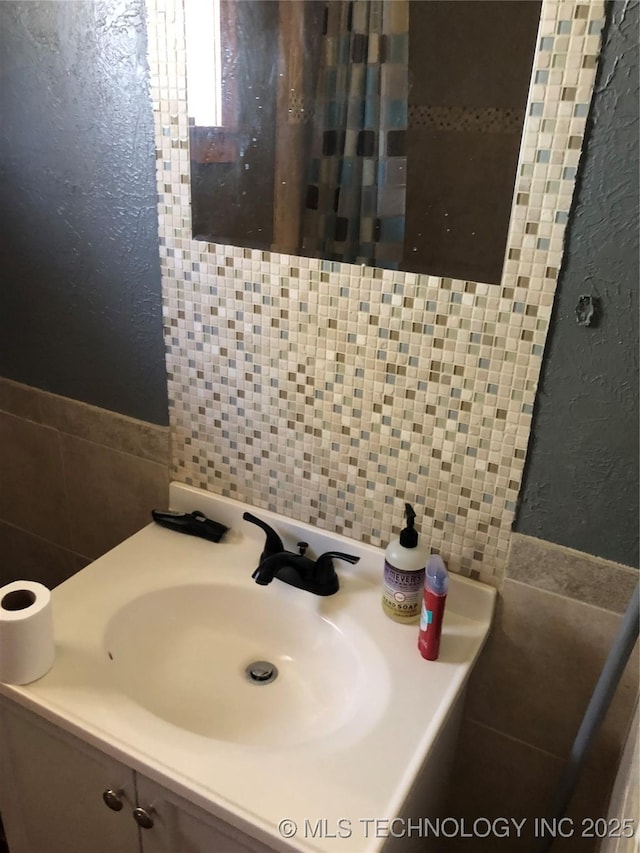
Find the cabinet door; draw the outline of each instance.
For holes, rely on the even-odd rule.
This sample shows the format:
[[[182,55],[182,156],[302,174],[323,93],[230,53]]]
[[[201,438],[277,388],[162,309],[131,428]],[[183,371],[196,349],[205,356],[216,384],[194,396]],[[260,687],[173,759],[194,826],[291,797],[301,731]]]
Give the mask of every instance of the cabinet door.
[[[134,774],[130,769],[28,712],[0,705],[0,750],[2,769],[0,776],[0,806],[11,853],[138,853],[139,849],[139,831],[131,815],[135,804]],[[123,808],[119,812],[109,809],[103,799],[103,792],[122,790]]]
[[[152,816],[154,823],[153,827],[141,830],[142,853],[273,853],[273,849],[252,838],[165,789],[156,783],[138,774],[136,779],[138,800],[141,807],[152,805],[154,810]]]

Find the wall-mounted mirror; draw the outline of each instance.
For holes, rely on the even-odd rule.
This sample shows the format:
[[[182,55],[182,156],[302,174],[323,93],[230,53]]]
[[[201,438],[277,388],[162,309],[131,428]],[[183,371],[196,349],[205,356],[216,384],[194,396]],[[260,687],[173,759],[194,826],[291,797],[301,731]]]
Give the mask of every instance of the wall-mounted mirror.
[[[540,12],[540,2],[516,0],[185,0],[193,238],[252,248],[486,282],[500,282],[520,143]]]

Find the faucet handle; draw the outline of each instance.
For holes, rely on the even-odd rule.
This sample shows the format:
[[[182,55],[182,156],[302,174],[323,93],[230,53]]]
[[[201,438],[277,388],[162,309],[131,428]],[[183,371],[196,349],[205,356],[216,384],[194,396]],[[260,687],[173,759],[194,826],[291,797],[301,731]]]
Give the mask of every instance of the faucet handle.
[[[340,559],[353,564],[359,562],[360,558],[356,556],[336,551],[330,551],[322,554],[316,559],[315,566],[316,592],[322,595],[329,595],[338,591],[339,587],[339,579],[333,564],[333,559]]]
[[[316,562],[316,566],[325,561],[330,562],[333,558],[343,560],[351,564],[359,563],[360,557],[336,551],[322,553]]]
[[[266,535],[266,539],[265,546],[259,560],[261,562],[273,554],[280,553],[285,551],[284,545],[278,534],[265,522],[248,512],[243,512],[243,519],[256,525],[262,529]]]

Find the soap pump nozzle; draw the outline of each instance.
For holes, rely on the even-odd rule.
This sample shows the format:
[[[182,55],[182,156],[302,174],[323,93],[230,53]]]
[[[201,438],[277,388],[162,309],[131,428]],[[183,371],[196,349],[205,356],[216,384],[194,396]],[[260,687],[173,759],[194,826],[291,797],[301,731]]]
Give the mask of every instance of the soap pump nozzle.
[[[406,525],[400,534],[400,545],[406,548],[415,548],[418,544],[418,533],[414,526],[415,522],[416,514],[412,507],[409,503],[405,503],[405,509]]]

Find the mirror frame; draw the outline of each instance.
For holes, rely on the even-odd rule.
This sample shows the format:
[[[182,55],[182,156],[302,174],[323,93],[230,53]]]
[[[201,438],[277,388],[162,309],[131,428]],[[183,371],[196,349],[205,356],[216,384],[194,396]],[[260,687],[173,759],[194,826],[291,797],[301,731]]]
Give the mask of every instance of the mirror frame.
[[[328,155],[317,141],[323,129],[323,109],[314,109],[319,81],[310,82],[302,70],[319,59],[308,55],[303,33],[316,31],[315,48],[323,38],[317,9],[312,24],[307,20],[306,1],[277,3],[242,0],[239,6],[256,6],[245,21],[236,0],[224,4],[222,32],[230,45],[224,54],[220,99],[226,115],[196,122],[196,99],[191,101],[191,79],[195,95],[202,91],[202,79],[212,79],[215,48],[200,45],[201,28],[187,28],[187,96],[190,113],[191,197],[194,239],[328,261],[333,260],[407,272],[500,283],[536,38],[541,0],[516,0],[503,12],[495,2],[469,4],[458,13],[459,2],[404,1],[402,20],[408,28],[407,56],[397,66],[398,57],[355,64],[367,80],[405,70],[407,114],[400,128],[407,149],[384,154],[376,149],[363,158],[348,149]],[[425,34],[440,26],[451,39],[459,29],[471,41],[456,45],[455,55],[466,55],[472,42],[483,61],[477,71],[492,93],[488,107],[486,85],[480,96],[466,71],[463,84],[472,88],[471,99],[460,101],[456,86],[442,101],[435,91],[425,92],[421,83],[438,74],[419,67],[425,53],[414,27]],[[394,177],[384,178],[372,205],[365,178],[349,181],[335,215],[349,233],[334,237],[335,169],[342,170],[346,162],[355,174],[370,167]],[[441,133],[443,119],[434,120],[436,131],[425,117],[425,110],[456,112],[452,121],[466,123],[467,132]],[[379,141],[398,134],[383,117],[388,96],[379,95]],[[259,86],[246,97],[247,73],[239,71],[248,55]],[[315,119],[301,122],[295,106],[302,100]],[[452,75],[466,64],[441,56]],[[362,227],[377,218],[377,236]],[[438,39],[427,44],[433,54],[443,47]],[[510,83],[503,82],[512,64],[515,70]],[[349,128],[358,122],[349,107]],[[416,106],[452,103],[468,106]],[[248,127],[238,126],[240,111]],[[331,180],[310,173],[331,173]],[[311,189],[320,197],[309,203]],[[184,0],[187,23],[190,0]],[[253,51],[247,46],[265,38]],[[257,19],[267,14],[270,26]],[[262,55],[265,74],[258,73]],[[398,234],[394,229],[399,219],[403,224]],[[194,0],[194,14],[202,0]],[[267,83],[267,67],[273,75]],[[398,0],[385,0],[392,7]],[[240,59],[234,62],[234,47]]]

